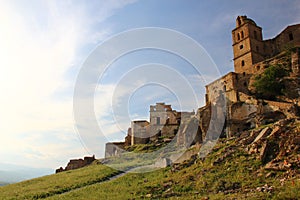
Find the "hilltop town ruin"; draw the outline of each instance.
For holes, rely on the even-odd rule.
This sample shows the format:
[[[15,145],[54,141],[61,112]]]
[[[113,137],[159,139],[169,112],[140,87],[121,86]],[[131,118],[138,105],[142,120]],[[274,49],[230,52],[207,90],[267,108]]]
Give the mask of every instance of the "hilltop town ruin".
[[[164,139],[167,142],[175,138],[178,145],[192,145],[197,143],[201,143],[208,137],[231,137],[243,131],[285,118],[287,118],[299,115],[299,98],[300,56],[300,24],[292,25],[287,27],[274,38],[265,40],[263,39],[262,28],[257,25],[254,21],[246,16],[238,16],[236,20],[236,26],[232,31],[232,37],[234,61],[234,72],[230,72],[206,86],[206,105],[198,109],[197,112],[179,112],[164,103],[160,103],[150,106],[150,117],[149,122],[146,120],[132,121],[124,142],[106,143],[105,158],[118,155],[125,151],[126,147],[138,144],[154,143],[159,137]],[[289,74],[285,79],[285,84],[289,89],[290,93],[286,95],[284,99],[274,100],[262,100],[256,97],[255,92],[252,86],[256,76],[264,72],[265,69],[274,64],[280,65],[288,70]],[[220,132],[220,135],[208,135],[209,130],[214,133]],[[195,133],[190,133],[190,130],[196,130]],[[193,128],[196,124],[197,128]],[[224,118],[224,120],[218,120]]]

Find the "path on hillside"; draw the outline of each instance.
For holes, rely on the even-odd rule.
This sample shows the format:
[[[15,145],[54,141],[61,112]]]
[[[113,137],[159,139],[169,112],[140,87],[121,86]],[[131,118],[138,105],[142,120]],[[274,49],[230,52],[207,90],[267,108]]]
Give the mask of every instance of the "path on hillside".
[[[105,183],[111,181],[112,181],[125,175],[137,169],[135,168],[131,168],[131,169],[124,171],[120,171],[114,175],[109,177],[107,177],[103,179],[98,182],[92,182],[94,183],[87,184],[83,186],[78,187],[73,189],[67,190],[63,192],[58,193],[54,193],[46,197],[35,198],[38,199],[45,199],[56,196],[68,193],[82,189],[93,185]]]

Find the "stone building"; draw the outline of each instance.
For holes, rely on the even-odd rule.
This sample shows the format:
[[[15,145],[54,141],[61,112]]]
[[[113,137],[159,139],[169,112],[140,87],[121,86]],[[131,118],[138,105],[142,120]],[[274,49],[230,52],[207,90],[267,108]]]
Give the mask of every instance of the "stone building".
[[[206,86],[206,105],[198,109],[196,114],[193,112],[178,112],[164,103],[158,103],[150,106],[150,122],[145,120],[132,122],[125,139],[125,143],[118,143],[113,148],[114,143],[108,143],[106,149],[107,155],[117,155],[124,146],[139,144],[144,144],[155,141],[159,138],[173,138],[177,135],[177,144],[182,145],[200,143],[206,138],[211,139],[220,137],[220,131],[222,136],[231,137],[236,133],[279,119],[286,116],[295,104],[292,102],[285,102],[263,101],[257,100],[253,95],[251,87],[255,76],[263,72],[269,66],[275,64],[279,64],[284,67],[288,67],[290,72],[288,83],[292,98],[296,99],[299,98],[296,90],[299,90],[300,64],[300,24],[287,26],[284,30],[275,37],[271,39],[264,40],[261,28],[251,19],[246,16],[238,16],[236,20],[236,26],[232,31],[232,43],[233,51],[234,71],[227,74],[207,85]],[[190,130],[197,130],[192,134]]]
[[[168,105],[164,103],[156,103],[156,105],[150,105],[150,123],[146,120],[135,120],[131,122],[131,126],[128,130],[127,135],[125,138],[125,142],[119,142],[107,143],[105,151],[105,157],[109,157],[119,155],[124,151],[125,147],[138,144],[146,144],[150,142],[154,142],[160,138],[166,138],[170,139],[174,138],[178,131],[182,121],[186,121],[193,116],[196,112],[178,112],[172,109],[171,105]]]
[[[172,109],[171,105],[167,105],[164,103],[156,103],[156,105],[151,105],[150,108],[150,136],[151,134],[150,140],[153,141],[157,139],[159,137],[164,137],[171,138],[175,136],[178,130],[180,124],[183,119],[184,118],[188,118],[194,114],[194,112],[176,112],[178,111]]]
[[[253,74],[261,68],[255,65],[255,64],[265,60],[273,57],[287,49],[291,47],[300,46],[300,24],[288,26],[279,34],[275,38],[266,40],[263,39],[262,28],[258,26],[253,20],[248,18],[245,16],[238,16],[236,20],[236,28],[232,32],[232,36],[234,60],[234,68],[236,73],[244,73]]]
[[[292,76],[300,76],[299,64],[300,50],[299,51],[300,43],[300,24],[293,25],[289,26],[273,39],[263,40],[262,29],[253,20],[248,18],[245,16],[238,16],[236,20],[236,28],[232,30],[232,35],[234,62],[234,71],[227,74],[211,83],[206,86],[206,102],[213,102],[216,97],[220,94],[220,92],[224,93],[228,101],[233,102],[238,102],[241,95],[245,94],[249,95],[249,88],[251,85],[251,78],[253,75],[262,73],[267,68],[269,64],[278,63],[282,63],[281,59],[286,59],[284,51],[293,48],[291,55],[291,61]]]
[[[300,63],[299,59],[300,55],[300,24],[292,25],[287,27],[279,34],[274,38],[265,40],[263,39],[262,28],[257,25],[254,21],[246,16],[238,16],[236,20],[236,26],[232,31],[234,71],[227,74],[211,83],[206,86],[206,104],[214,105],[215,102],[221,94],[225,96],[226,114],[226,136],[231,136],[233,132],[240,131],[255,126],[255,122],[253,122],[253,116],[256,113],[259,106],[257,102],[254,107],[253,102],[249,103],[252,97],[251,94],[251,86],[256,75],[261,73],[270,65],[279,63],[283,66],[290,66],[291,70],[291,77],[295,77],[296,80],[300,75]],[[292,105],[292,103],[287,103],[283,104],[278,104],[273,108],[283,110]],[[286,53],[290,53],[290,60],[287,60]],[[210,106],[205,106],[206,109],[211,109]],[[201,113],[206,110],[201,108]]]

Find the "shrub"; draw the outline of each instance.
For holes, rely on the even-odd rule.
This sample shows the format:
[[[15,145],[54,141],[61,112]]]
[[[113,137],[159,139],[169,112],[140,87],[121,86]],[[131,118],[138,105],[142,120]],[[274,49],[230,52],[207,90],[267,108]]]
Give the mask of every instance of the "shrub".
[[[282,94],[282,90],[284,89],[284,85],[282,79],[283,77],[287,75],[287,71],[283,68],[278,65],[274,65],[269,67],[262,73],[262,74],[255,77],[255,81],[253,85],[255,88],[258,97],[264,98],[267,99],[275,99],[276,97],[277,96]]]

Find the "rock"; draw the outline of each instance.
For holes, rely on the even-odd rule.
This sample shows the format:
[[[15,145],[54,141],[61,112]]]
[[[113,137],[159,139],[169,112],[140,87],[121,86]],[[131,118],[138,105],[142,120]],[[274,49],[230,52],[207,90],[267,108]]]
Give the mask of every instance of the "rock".
[[[269,138],[273,136],[277,136],[280,132],[281,131],[281,127],[277,126],[275,126],[275,127],[267,138]]]
[[[270,193],[274,191],[274,190],[273,186],[268,186],[266,183],[265,185],[261,187],[257,187],[256,190],[260,192],[266,192]]]
[[[259,140],[265,137],[269,134],[271,133],[272,129],[271,129],[268,127],[267,127],[263,129],[255,139],[253,142],[254,143],[258,142]]]
[[[151,195],[150,193],[145,196],[147,198],[151,198],[152,197],[152,193]]]
[[[266,147],[268,147],[268,143],[266,143],[268,142],[264,143],[260,151],[260,160],[263,162],[261,163],[266,163],[267,152],[268,148]]]
[[[266,174],[265,178],[275,177],[276,174],[273,172],[268,172],[270,173]]]
[[[262,145],[261,149],[260,150],[260,158],[262,162],[263,164],[264,162],[264,164],[269,162],[276,158],[277,154],[278,155],[280,148],[279,150],[279,146],[278,144],[273,142],[265,141]]]
[[[163,183],[163,187],[166,188],[171,187],[173,185],[172,181],[168,181],[170,182]]]
[[[167,158],[162,158],[158,159],[155,163],[155,167],[162,168],[164,168],[171,165],[171,160]]]

